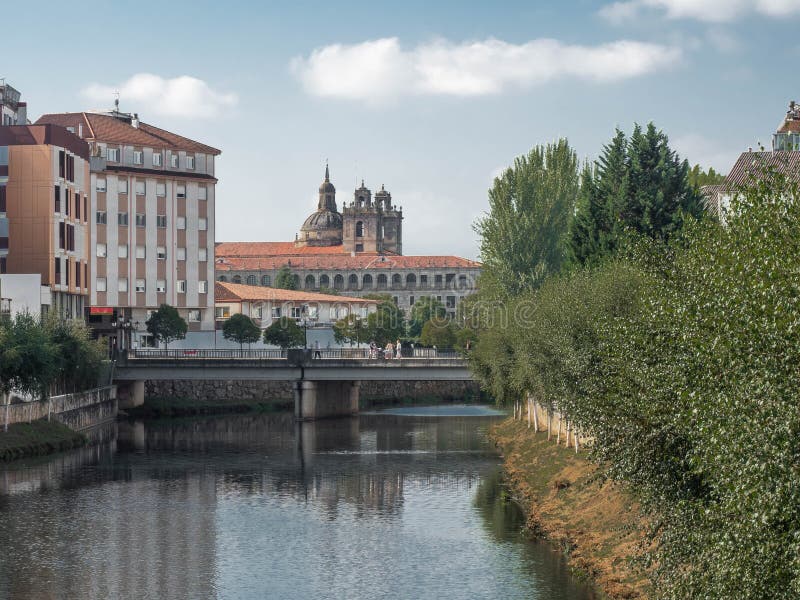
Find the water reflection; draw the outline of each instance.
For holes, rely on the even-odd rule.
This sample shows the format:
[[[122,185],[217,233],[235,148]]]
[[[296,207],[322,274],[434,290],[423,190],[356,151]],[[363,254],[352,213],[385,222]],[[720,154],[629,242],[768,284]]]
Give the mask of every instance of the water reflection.
[[[115,435],[93,446],[39,464],[15,465],[0,471],[0,598],[388,598],[407,597],[496,598],[588,598],[550,549],[527,546],[517,534],[522,524],[498,494],[499,461],[484,434],[495,417],[439,417],[371,414],[351,419],[296,423],[289,413],[123,424]]]

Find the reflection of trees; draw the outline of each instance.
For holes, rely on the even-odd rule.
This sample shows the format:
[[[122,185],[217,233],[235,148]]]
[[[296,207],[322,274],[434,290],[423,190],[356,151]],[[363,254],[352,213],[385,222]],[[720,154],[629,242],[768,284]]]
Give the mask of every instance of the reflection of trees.
[[[476,491],[475,504],[482,518],[483,523],[489,533],[498,541],[509,541],[518,536],[525,524],[525,518],[519,507],[511,500],[505,485],[504,474],[501,467],[497,467],[494,471],[480,482]]]

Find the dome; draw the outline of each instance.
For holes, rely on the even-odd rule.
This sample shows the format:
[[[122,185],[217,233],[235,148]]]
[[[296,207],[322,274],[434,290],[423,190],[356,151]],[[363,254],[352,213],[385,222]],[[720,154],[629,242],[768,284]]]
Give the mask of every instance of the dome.
[[[339,233],[342,229],[343,223],[341,214],[327,210],[317,210],[306,219],[301,228],[301,232],[314,232],[328,230],[337,230]]]
[[[328,193],[332,194],[336,191],[334,186],[331,182],[326,180],[320,185],[319,190],[320,193]]]

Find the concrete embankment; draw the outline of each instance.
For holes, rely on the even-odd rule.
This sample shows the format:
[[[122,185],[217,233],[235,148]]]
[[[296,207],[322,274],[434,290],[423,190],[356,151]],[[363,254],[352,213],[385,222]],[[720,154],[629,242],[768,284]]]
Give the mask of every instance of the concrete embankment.
[[[549,441],[546,431],[536,432],[524,422],[510,419],[493,428],[492,437],[504,454],[504,465],[511,490],[526,512],[528,529],[534,534],[544,537],[563,550],[575,570],[587,576],[609,598],[644,599],[648,597],[648,587],[646,575],[635,568],[631,560],[643,543],[646,524],[637,504],[623,488],[600,477],[597,466],[587,460],[584,452],[558,445],[554,436]]]

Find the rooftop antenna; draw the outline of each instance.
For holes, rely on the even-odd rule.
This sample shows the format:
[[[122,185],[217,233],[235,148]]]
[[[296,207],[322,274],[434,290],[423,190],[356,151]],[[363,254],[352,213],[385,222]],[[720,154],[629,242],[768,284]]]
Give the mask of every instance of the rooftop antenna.
[[[115,112],[119,112],[119,102],[120,94],[118,90],[115,90],[114,93],[115,98],[114,103],[114,108]]]

